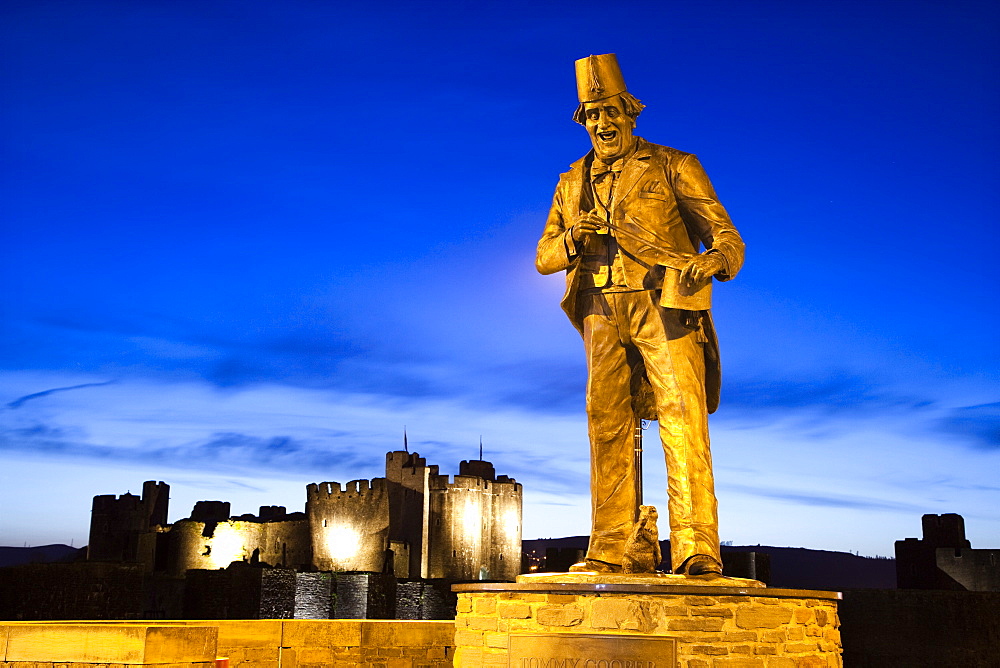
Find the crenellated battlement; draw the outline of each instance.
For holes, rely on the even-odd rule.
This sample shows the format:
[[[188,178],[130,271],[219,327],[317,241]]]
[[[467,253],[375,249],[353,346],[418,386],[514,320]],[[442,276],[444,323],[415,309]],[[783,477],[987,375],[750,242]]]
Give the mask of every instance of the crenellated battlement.
[[[476,476],[464,475],[456,475],[448,486],[454,489],[474,489],[479,491],[488,492],[492,484],[491,481]]]
[[[409,469],[411,473],[417,469],[426,467],[426,459],[420,456],[415,452],[411,453],[406,451],[393,451],[386,454],[386,470],[395,469],[404,470]]]
[[[333,494],[340,494],[342,491],[340,482],[323,482],[321,483],[311,483],[307,485],[307,498],[317,497],[321,495],[329,496]]]
[[[141,503],[141,497],[130,493],[126,493],[119,496],[113,494],[94,496],[92,510],[95,512],[130,511],[139,510]]]
[[[374,493],[380,495],[385,492],[387,482],[385,478],[375,478],[370,480],[363,479],[353,480],[343,485],[338,482],[332,482],[312,483],[307,486],[307,502],[328,502],[333,500],[350,499],[359,499],[367,497]]]
[[[476,476],[492,482],[496,479],[496,474],[494,466],[491,462],[482,460],[464,460],[460,462],[459,474],[465,476]]]
[[[522,485],[514,480],[508,478],[503,480],[499,479],[492,484],[492,490],[494,494],[501,495],[522,494]]]
[[[487,480],[476,476],[459,474],[454,476],[440,475],[429,478],[429,488],[433,491],[458,490],[476,490],[489,493],[498,494],[519,493],[523,487],[514,480],[505,476],[501,476],[495,481]]]
[[[393,451],[386,454],[386,477],[389,481],[400,483],[406,486],[414,486],[422,483],[424,477],[433,477],[439,475],[439,467],[435,465],[426,465],[426,459],[417,454],[403,451]]]

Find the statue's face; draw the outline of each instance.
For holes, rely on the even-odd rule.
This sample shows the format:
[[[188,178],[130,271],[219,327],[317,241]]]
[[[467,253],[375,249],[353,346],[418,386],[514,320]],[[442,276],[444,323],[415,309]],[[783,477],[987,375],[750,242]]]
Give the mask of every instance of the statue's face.
[[[586,120],[585,124],[598,158],[606,162],[611,162],[622,156],[631,148],[633,141],[634,120],[623,112],[623,105],[618,95],[608,99],[584,104],[584,108]]]

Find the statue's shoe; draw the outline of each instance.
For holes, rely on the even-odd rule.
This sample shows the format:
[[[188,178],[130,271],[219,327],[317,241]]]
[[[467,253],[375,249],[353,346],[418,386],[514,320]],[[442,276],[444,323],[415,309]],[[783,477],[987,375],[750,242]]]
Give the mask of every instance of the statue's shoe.
[[[708,575],[722,575],[723,570],[721,564],[715,559],[707,555],[696,555],[688,559],[684,566],[684,573],[691,576]]]
[[[587,559],[584,561],[573,564],[569,569],[569,572],[582,572],[605,573],[620,573],[623,568],[619,565],[591,559]]]

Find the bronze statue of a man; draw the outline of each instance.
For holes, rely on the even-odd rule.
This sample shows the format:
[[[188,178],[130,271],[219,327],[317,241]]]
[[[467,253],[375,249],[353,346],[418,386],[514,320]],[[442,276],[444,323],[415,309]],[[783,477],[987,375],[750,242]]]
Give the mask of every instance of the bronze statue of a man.
[[[693,575],[721,573],[717,511],[708,432],[708,414],[717,409],[720,384],[718,346],[709,310],[712,277],[724,282],[734,277],[744,261],[744,244],[695,156],[633,136],[636,119],[644,106],[627,91],[614,53],[580,59],[575,63],[580,104],[573,119],[585,126],[594,148],[561,175],[537,253],[535,266],[543,275],[566,270],[567,289],[561,305],[583,337],[588,366],[586,401],[591,452],[592,533],[585,563],[576,570],[620,572],[625,544],[636,520],[641,491],[634,454],[633,433],[637,418],[657,419],[667,467],[672,572]]]

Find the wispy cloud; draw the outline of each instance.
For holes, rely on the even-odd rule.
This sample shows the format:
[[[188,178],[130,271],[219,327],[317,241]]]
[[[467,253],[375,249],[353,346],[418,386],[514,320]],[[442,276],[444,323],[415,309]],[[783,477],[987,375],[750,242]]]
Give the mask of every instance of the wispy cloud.
[[[274,384],[220,388],[204,383],[161,383],[123,379],[98,400],[79,393],[47,393],[17,409],[0,409],[0,448],[7,452],[99,461],[255,473],[278,471],[282,476],[342,475],[346,471],[364,471],[379,476],[385,451],[402,448],[402,426],[409,425],[409,446],[443,467],[441,472],[455,472],[458,461],[477,457],[479,438],[483,436],[486,457],[498,460],[498,472],[520,478],[556,466],[570,477],[565,484],[577,484],[572,460],[586,458],[583,440],[566,459],[559,454],[568,424],[576,431],[584,428],[579,419],[556,416],[540,419],[532,412],[485,402],[347,392],[325,388],[297,388]],[[41,381],[30,375],[14,385],[34,384]],[[552,483],[551,488],[564,492],[567,487]]]
[[[83,442],[69,437],[58,427],[37,424],[31,427],[0,431],[0,451],[100,461],[153,466],[199,469],[210,468],[219,472],[254,473],[270,470],[301,474],[322,471],[346,471],[372,467],[380,458],[352,448],[342,441],[333,447],[328,443],[312,443],[286,436],[264,438],[234,432],[216,433],[206,439],[184,444],[153,446],[147,444],[126,448]],[[350,440],[352,433],[339,432],[336,438]]]
[[[263,486],[250,484],[239,480],[214,478],[212,480],[208,480],[193,478],[188,478],[181,476],[174,476],[168,483],[172,485],[183,485],[193,489],[208,490],[219,492],[223,492],[227,490],[242,490],[259,493],[266,493],[267,489]],[[265,500],[261,498],[262,503]]]
[[[930,396],[917,396],[889,386],[881,379],[863,376],[853,373],[832,371],[802,379],[793,379],[774,377],[766,379],[752,379],[728,376],[723,391],[723,401],[726,408],[743,413],[754,411],[785,411],[810,408],[831,412],[849,411],[854,412],[861,410],[868,412],[895,410],[919,411],[933,406],[935,402]]]
[[[99,387],[112,384],[116,381],[111,381],[79,384],[71,386],[54,388],[22,396],[10,402],[6,405],[8,408],[15,409],[20,408],[24,403],[33,399],[49,396],[55,393],[94,387]]]
[[[111,323],[104,331],[94,316],[48,319],[47,327],[76,331],[103,332],[112,338],[127,330],[128,337],[114,346],[105,341],[90,353],[80,353],[86,363],[118,377],[201,378],[223,389],[250,388],[267,382],[302,388],[332,389],[339,392],[378,395],[389,401],[445,400],[458,402],[474,410],[526,410],[542,418],[583,415],[586,370],[578,342],[568,349],[516,356],[481,354],[445,354],[439,349],[400,346],[396,336],[373,337],[347,324],[338,331],[320,322],[309,322],[295,328],[277,328],[253,333],[220,335],[195,322],[159,322],[151,316],[123,323]],[[725,375],[721,409],[713,419],[718,424],[752,426],[794,419],[803,433],[822,440],[851,420],[877,415],[907,415],[915,424],[938,418],[945,402],[928,390],[911,391],[876,375],[826,369],[796,378],[751,378],[734,373]],[[944,418],[935,429],[959,436],[979,447],[997,448],[1000,421],[988,404]],[[18,407],[25,401],[48,395],[43,392],[17,398],[7,406]],[[116,367],[116,357],[128,362]]]
[[[484,401],[498,405],[506,405],[539,413],[564,414],[583,411],[584,405],[584,392],[586,384],[586,370],[582,357],[577,364],[561,359],[531,359],[516,363],[483,369],[482,376],[485,381],[483,395]]]
[[[990,450],[1000,450],[1000,402],[951,409],[948,415],[938,420],[938,426],[941,431],[962,437],[981,449]]]
[[[808,493],[794,490],[767,488],[744,485],[728,484],[725,489],[755,496],[782,501],[797,505],[812,506],[858,510],[881,510],[900,511],[916,513],[922,512],[922,506],[855,495],[847,495]]]
[[[55,392],[0,411],[0,450],[8,460],[31,459],[110,471],[138,471],[127,487],[153,477],[191,488],[190,502],[211,490],[211,498],[238,499],[247,507],[272,503],[271,494],[256,491],[274,485],[292,486],[291,505],[298,508],[298,485],[326,480],[344,481],[383,475],[384,452],[402,447],[402,426],[407,425],[410,447],[449,474],[457,473],[459,460],[476,458],[482,434],[485,458],[525,485],[526,527],[534,536],[587,531],[589,470],[584,411],[544,412],[515,408],[497,400],[452,399],[403,397],[267,384],[221,388],[208,383],[162,383],[125,378],[112,385],[73,392]],[[761,506],[779,504],[788,511],[781,524],[788,532],[803,531],[816,515],[886,513],[901,523],[924,512],[964,511],[976,499],[990,495],[993,481],[982,475],[994,451],[968,449],[979,462],[973,469],[947,456],[949,444],[926,433],[910,437],[913,419],[905,410],[889,414],[845,411],[827,412],[806,407],[777,411],[750,412],[754,419],[717,421],[713,427],[719,499],[733,527],[758,523],[750,503],[738,501],[741,495],[753,495]],[[92,384],[89,378],[7,374],[0,387],[12,401],[30,394],[25,387],[58,388]],[[647,433],[647,496],[654,505],[665,505],[662,460],[654,429]],[[918,411],[930,421],[948,414],[934,407]],[[186,484],[210,471],[217,483]],[[938,476],[930,481],[922,474],[933,461]],[[802,415],[811,415],[816,425],[804,430]],[[104,487],[87,490],[91,494],[124,491]],[[910,455],[903,462],[895,454],[903,446]],[[227,480],[247,480],[249,487],[229,484]],[[516,373],[534,374],[530,366]],[[814,435],[825,428],[825,440]]]

